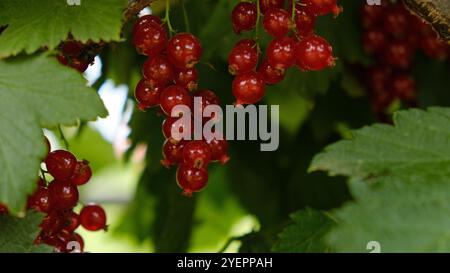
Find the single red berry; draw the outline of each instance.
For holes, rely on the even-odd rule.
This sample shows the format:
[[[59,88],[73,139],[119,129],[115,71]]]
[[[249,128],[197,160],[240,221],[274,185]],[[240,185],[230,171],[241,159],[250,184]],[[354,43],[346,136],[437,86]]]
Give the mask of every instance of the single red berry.
[[[202,50],[200,42],[195,36],[189,33],[179,33],[174,36],[169,42],[167,46],[167,51],[168,57],[170,61],[173,65],[179,69],[187,69],[192,67],[199,62]]]
[[[305,37],[312,34],[313,33],[316,22],[316,16],[313,14],[308,13],[302,6],[297,4],[296,6],[295,13],[295,23],[298,35],[301,37]]]
[[[387,8],[383,15],[383,28],[385,32],[390,34],[395,37],[403,37],[407,33],[409,25],[408,14],[406,10],[399,5],[395,5]]]
[[[265,83],[270,85],[275,84],[282,81],[284,78],[285,74],[283,70],[276,69],[272,66],[271,66],[267,60],[268,59],[264,59],[258,70],[258,73]]]
[[[252,104],[256,103],[262,99],[264,95],[265,91],[265,84],[262,78],[255,72],[252,71],[236,76],[232,84],[232,90],[233,94],[236,99],[236,104],[240,105],[241,104]]]
[[[292,26],[291,15],[285,10],[281,8],[274,8],[267,11],[264,17],[263,24],[265,31],[269,34],[275,37],[282,37],[288,34],[289,31]]]
[[[398,41],[393,41],[386,46],[384,53],[384,61],[388,64],[394,67],[399,68],[405,69],[410,67],[412,60],[414,52],[412,47],[406,41],[396,40]]]
[[[46,166],[49,173],[56,179],[61,180],[68,179],[72,176],[76,166],[77,162],[75,156],[71,153],[67,151],[63,150],[56,150],[49,153],[45,161]]]
[[[183,132],[187,132],[190,136],[193,128],[192,120],[190,118],[190,124],[185,124],[182,119],[181,119],[177,117],[166,117],[166,118],[163,122],[162,126],[163,130],[163,134],[166,139],[174,140],[176,142],[181,141]]]
[[[370,29],[365,32],[363,36],[363,45],[366,52],[371,54],[376,53],[377,53],[383,50],[387,42],[385,32],[379,29]]]
[[[167,168],[169,168],[174,165],[176,165],[182,163],[183,159],[183,150],[186,142],[184,140],[180,141],[176,141],[172,139],[167,139],[164,143],[162,151],[164,160],[161,160],[161,164]]]
[[[189,91],[193,91],[197,89],[198,83],[198,73],[195,67],[187,69],[178,69],[175,73],[175,83],[188,90]]]
[[[74,231],[79,227],[80,223],[79,215],[76,213],[72,211],[70,211],[66,217],[65,219],[64,226],[64,230],[66,230],[70,232],[72,232]]]
[[[166,57],[161,55],[158,55],[147,59],[143,66],[143,70],[142,73],[147,83],[153,88],[159,87],[163,87],[173,82],[174,78],[174,70],[171,64]]]
[[[229,63],[228,69],[230,74],[234,75],[244,73],[255,69],[258,61],[258,56],[257,47],[255,41],[249,39],[245,39],[240,41],[235,45],[230,54],[228,58],[228,65]]]
[[[160,87],[151,88],[150,84],[149,84],[144,80],[146,79],[141,79],[137,85],[135,91],[135,97],[138,103],[138,108],[143,111],[151,107],[158,106],[160,102],[161,91]]]
[[[201,98],[201,102],[199,106],[202,108],[200,109],[196,109],[200,112],[203,112],[206,106],[211,105],[220,105],[220,100],[219,98],[214,91],[206,89],[194,93],[194,98],[197,97]],[[192,105],[192,110],[193,108],[195,112],[194,106],[195,105]]]
[[[138,52],[144,55],[151,56],[155,56],[162,52],[165,48],[167,43],[167,32],[160,24],[148,22],[141,27],[137,28],[136,32],[133,37],[133,44],[136,48]]]
[[[230,158],[229,159],[228,152],[228,144],[226,140],[225,139],[219,140],[218,140],[214,138],[208,142],[208,144],[211,150],[211,160],[214,161],[218,161],[222,164],[224,164],[228,162]]]
[[[55,180],[50,183],[48,187],[49,197],[50,203],[53,208],[62,210],[65,209],[69,209],[75,207],[78,202],[79,196],[78,190],[76,186],[71,182],[67,180]]]
[[[161,108],[164,112],[166,115],[171,116],[172,110],[175,106],[180,105],[184,105],[190,107],[191,105],[191,98],[187,90],[182,87],[176,85],[172,85],[165,88],[163,92],[161,94],[160,102]]]
[[[92,175],[92,171],[89,165],[89,161],[83,160],[77,162],[74,172],[70,180],[76,185],[78,186],[86,184],[90,179]]]
[[[51,207],[51,206],[49,198],[49,192],[47,188],[42,187],[38,187],[36,191],[28,198],[28,202],[27,207],[30,209],[34,209],[37,211],[46,213],[50,211]]]
[[[189,142],[184,146],[183,153],[183,164],[194,167],[199,168],[204,168],[208,165],[211,160],[211,150],[209,146],[205,141],[201,140],[194,140]]]
[[[138,31],[141,27],[146,26],[153,23],[154,24],[162,25],[162,21],[161,20],[158,16],[152,15],[145,15],[141,17],[135,22],[135,23],[133,27],[132,34],[134,37]]]
[[[406,74],[399,74],[401,75],[396,75],[390,79],[390,87],[394,95],[400,99],[408,101],[414,99],[416,94],[416,86],[414,78],[410,75]]]
[[[183,194],[187,196],[192,196],[192,193],[200,191],[207,185],[208,179],[208,171],[204,168],[197,168],[190,166],[184,165],[180,165],[178,169],[176,174],[177,180],[178,185],[184,190]]]
[[[438,35],[434,34],[422,38],[420,41],[420,47],[423,52],[430,58],[441,61],[446,59],[447,58],[449,53],[450,53],[450,48],[444,41],[440,39]]]
[[[80,55],[84,47],[84,43],[83,45],[82,43],[77,41],[70,40],[62,43],[61,42],[60,48],[62,53],[66,56],[75,57]]]
[[[283,73],[287,69],[293,65],[295,61],[295,42],[293,38],[287,37],[277,38],[271,41],[268,46],[266,52],[267,59],[270,65],[276,69],[281,71]]]
[[[264,14],[269,10],[271,9],[278,8],[283,8],[284,6],[284,0],[259,0],[260,8],[261,13]]]
[[[367,29],[370,28],[378,27],[383,24],[382,23],[383,17],[385,10],[384,5],[368,5],[365,4],[361,5],[361,18],[363,27]]]
[[[81,235],[77,233],[73,233],[73,237],[74,241],[78,242],[79,246],[79,251],[82,252],[84,251],[84,241]]]
[[[253,29],[256,25],[257,17],[257,9],[255,4],[247,2],[239,2],[235,7],[232,12],[232,16],[231,18],[234,32],[239,33]]]
[[[305,38],[299,42],[296,46],[295,54],[296,62],[300,69],[314,71],[320,70],[334,65],[334,58],[332,54],[332,48],[330,44],[323,38],[316,35],[312,35]]]
[[[106,227],[106,214],[104,210],[101,206],[93,204],[88,204],[90,205],[86,205],[81,209],[79,217],[81,225],[87,230],[92,231],[97,231],[101,229],[105,229]]]
[[[325,15],[331,13],[333,13],[335,16],[339,14],[342,10],[337,4],[337,0],[304,0],[303,3],[307,6],[305,7],[311,14],[320,15]]]

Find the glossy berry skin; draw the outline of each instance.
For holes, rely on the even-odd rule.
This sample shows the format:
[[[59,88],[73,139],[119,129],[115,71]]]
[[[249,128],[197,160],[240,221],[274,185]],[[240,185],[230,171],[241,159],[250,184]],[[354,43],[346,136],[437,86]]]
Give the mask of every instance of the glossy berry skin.
[[[189,166],[197,168],[205,168],[209,164],[211,160],[212,152],[209,146],[206,141],[200,140],[193,140],[186,143],[183,150],[183,164]]]
[[[64,224],[64,230],[71,232],[75,231],[78,227],[79,227],[80,223],[79,215],[76,213],[72,211],[66,216]]]
[[[192,196],[192,193],[200,191],[207,185],[208,179],[208,171],[204,168],[197,168],[190,166],[184,165],[180,165],[178,169],[176,174],[177,180],[178,185],[184,190],[183,194],[187,196]]]
[[[234,75],[244,73],[255,69],[258,61],[258,56],[257,47],[255,41],[249,39],[245,39],[240,41],[235,45],[230,54],[228,58],[228,69],[230,74]]]
[[[202,50],[201,45],[198,39],[193,35],[189,33],[179,33],[174,36],[169,42],[167,46],[167,53],[169,60],[176,68],[181,69],[187,69],[192,67],[199,62]]]
[[[316,16],[307,12],[302,6],[298,5],[296,5],[295,14],[295,24],[297,31],[298,35],[301,37],[305,37],[312,34],[313,33],[316,22]]]
[[[281,71],[283,74],[285,69],[287,69],[293,65],[295,61],[295,42],[293,38],[287,37],[277,38],[271,41],[266,49],[266,53],[267,59],[270,65],[276,69]]]
[[[132,34],[133,36],[137,33],[139,29],[145,26],[151,25],[152,23],[155,24],[162,25],[162,21],[161,20],[158,16],[152,15],[145,15],[141,17],[135,22],[135,23],[133,27]]]
[[[62,211],[53,209],[55,210],[50,210],[48,214],[46,215],[45,216],[43,220],[39,226],[41,227],[42,231],[42,233],[46,235],[46,236],[56,234],[60,232],[63,229],[64,225],[64,214]]]
[[[265,91],[265,84],[262,78],[255,72],[252,71],[236,76],[232,84],[232,92],[236,99],[236,105],[247,104],[255,104],[263,98]]]
[[[412,99],[415,98],[416,92],[416,86],[414,78],[410,75],[404,74],[400,74],[402,75],[396,75],[390,79],[390,87],[394,95],[399,98],[407,101]]]
[[[72,183],[78,186],[86,184],[90,179],[92,175],[92,171],[89,165],[89,161],[83,160],[77,162],[74,172],[71,178]]]
[[[107,228],[106,227],[106,214],[104,210],[101,206],[93,204],[92,204],[84,206],[81,210],[79,215],[81,226],[87,230],[92,231],[96,231]]]
[[[136,48],[139,53],[150,57],[155,56],[162,52],[165,48],[167,43],[167,33],[165,29],[159,24],[150,22],[138,28],[137,29],[133,37],[133,44]]]
[[[161,87],[151,88],[150,84],[147,83],[145,79],[141,79],[137,85],[135,91],[135,97],[138,103],[138,108],[142,111],[155,106],[158,106],[160,102],[161,91]]]
[[[46,166],[49,173],[56,179],[61,180],[68,179],[72,176],[76,166],[77,162],[75,156],[71,153],[67,151],[63,150],[56,150],[49,153],[45,161]]]
[[[175,73],[175,81],[176,85],[178,85],[188,90],[189,91],[193,91],[197,89],[198,83],[198,73],[195,67],[187,69],[178,69]]]
[[[167,168],[169,168],[174,165],[181,164],[183,161],[183,151],[186,141],[175,141],[171,139],[168,139],[164,142],[162,150],[164,160],[161,160],[161,164]]]
[[[306,8],[310,13],[318,16],[325,15],[331,13],[335,14],[333,15],[338,15],[342,10],[337,4],[337,0],[304,0],[303,2],[306,6]]]
[[[28,208],[37,210],[38,211],[46,213],[50,211],[51,208],[50,203],[49,192],[46,188],[42,187],[38,187],[36,191],[29,197],[28,202]]]
[[[281,82],[284,78],[285,74],[282,70],[276,69],[268,63],[267,59],[264,59],[258,70],[258,73],[265,83],[269,85],[275,84]]]
[[[385,47],[387,43],[387,39],[384,31],[380,29],[370,29],[372,30],[367,30],[363,35],[363,45],[366,52],[371,54],[381,52]]]
[[[257,8],[254,3],[244,2],[239,2],[235,7],[232,12],[231,18],[234,32],[239,34],[243,31],[251,30],[255,27],[257,19]]]
[[[161,108],[166,115],[171,116],[172,109],[176,106],[179,105],[184,105],[188,107],[192,106],[191,105],[191,98],[187,90],[181,87],[176,85],[172,85],[165,88],[163,92],[161,93],[160,104]]]
[[[405,69],[411,66],[412,59],[413,55],[413,50],[409,44],[405,41],[397,40],[389,43],[385,49],[384,54],[384,61],[388,64],[394,67],[399,68]]]
[[[163,134],[166,139],[170,139],[172,141],[178,142],[182,137],[182,133],[185,132],[189,133],[190,136],[193,126],[192,122],[188,124],[177,122],[180,119],[177,117],[167,117],[163,122],[162,126]],[[174,134],[171,132],[173,131],[177,132]]]
[[[208,142],[208,144],[211,150],[211,160],[213,161],[217,161],[223,164],[227,163],[230,159],[228,155],[228,144],[226,140],[225,139],[219,140],[218,140],[214,138]]]
[[[272,36],[280,38],[288,34],[289,31],[292,26],[291,15],[286,10],[279,8],[274,8],[267,11],[264,17],[263,24],[265,31]]]
[[[323,38],[319,36],[315,35],[311,35],[300,41],[296,46],[295,54],[296,62],[300,69],[304,70],[315,71],[323,69],[334,65],[334,58],[332,55],[332,48],[330,44]]]
[[[260,10],[262,14],[265,14],[268,10],[276,8],[283,8],[285,0],[258,0],[260,5]]]
[[[165,56],[159,55],[154,57],[150,58],[144,63],[143,68],[142,74],[146,80],[147,84],[149,84],[151,88],[162,87],[166,86],[174,81],[174,69],[171,64]]]
[[[50,204],[53,208],[61,210],[68,209],[75,207],[78,202],[79,196],[78,190],[76,186],[71,182],[67,180],[53,180],[48,187]]]

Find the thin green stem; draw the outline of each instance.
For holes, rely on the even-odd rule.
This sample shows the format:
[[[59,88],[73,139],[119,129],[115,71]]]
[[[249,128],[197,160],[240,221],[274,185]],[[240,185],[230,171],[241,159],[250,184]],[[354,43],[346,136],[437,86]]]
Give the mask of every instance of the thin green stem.
[[[45,185],[47,185],[47,179],[46,181],[45,171],[41,168],[40,170],[43,181],[44,179]]]
[[[260,1],[258,0],[256,0],[257,14],[257,18],[255,28],[255,41],[258,42],[259,38],[259,27],[261,15],[260,5]]]
[[[60,125],[59,124],[58,128],[60,136],[60,137],[62,140],[65,146],[66,150],[69,150],[69,144],[64,134]]]
[[[296,0],[292,0],[292,12],[291,17],[293,23],[295,19],[295,12],[296,4]]]
[[[187,11],[186,9],[184,0],[179,0],[181,5],[183,16],[184,21],[185,29],[186,32],[190,33],[190,28],[188,16]]]
[[[166,3],[165,16],[163,20],[163,22],[165,22],[166,23],[169,30],[169,36],[172,37],[172,34],[176,32],[175,31],[172,26],[170,20],[170,0],[166,0]]]

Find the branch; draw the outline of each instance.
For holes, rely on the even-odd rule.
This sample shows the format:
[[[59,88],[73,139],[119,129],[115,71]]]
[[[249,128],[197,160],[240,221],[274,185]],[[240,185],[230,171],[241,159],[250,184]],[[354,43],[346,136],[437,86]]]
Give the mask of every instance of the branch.
[[[124,13],[124,15],[125,21],[129,21],[131,19],[137,14],[144,8],[148,6],[153,2],[156,0],[129,0],[129,3],[127,8]]]
[[[411,11],[430,23],[433,27],[439,34],[443,40],[450,44],[450,0],[404,0],[405,4]]]

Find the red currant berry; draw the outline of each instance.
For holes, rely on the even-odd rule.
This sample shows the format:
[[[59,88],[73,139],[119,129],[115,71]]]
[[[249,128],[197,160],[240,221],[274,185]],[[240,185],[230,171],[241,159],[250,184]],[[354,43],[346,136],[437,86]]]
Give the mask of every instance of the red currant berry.
[[[136,32],[133,37],[133,44],[136,48],[139,53],[144,55],[151,56],[155,56],[162,52],[165,48],[167,43],[167,33],[165,29],[161,25],[154,23],[149,22],[141,27],[137,28]]]
[[[367,29],[370,28],[379,27],[382,22],[384,11],[385,13],[384,7],[376,5],[366,5],[364,4],[360,6],[362,6],[361,13],[361,18],[363,27]]]
[[[26,206],[30,209],[35,209],[36,211],[43,212],[49,212],[51,207],[50,208],[49,194],[48,190],[46,188],[42,187],[38,187],[36,191],[28,198],[28,206]]]
[[[163,130],[163,134],[166,139],[175,140],[173,141],[177,142],[182,139],[182,135],[184,131],[190,135],[191,135],[193,124],[185,124],[181,119],[180,122],[176,122],[180,120],[178,117],[167,117],[163,122],[162,126]]]
[[[79,246],[79,251],[82,252],[84,251],[84,241],[81,235],[77,233],[73,233],[73,237],[76,242],[78,242]]]
[[[265,91],[265,84],[262,78],[255,72],[252,71],[239,75],[233,80],[232,87],[233,94],[236,99],[236,105],[245,104],[252,104],[256,103],[262,99],[264,95]]]
[[[255,69],[258,61],[258,56],[257,47],[255,41],[249,39],[245,39],[240,41],[235,45],[230,54],[228,58],[228,65],[229,63],[228,69],[230,74],[234,75],[244,73]]]
[[[220,105],[220,100],[219,98],[214,91],[205,89],[197,92],[194,95],[194,97],[199,97],[201,98],[201,102],[200,106],[202,108],[197,110],[200,112],[203,112],[206,106],[211,105]],[[195,108],[193,107],[192,107],[193,109]]]
[[[211,150],[209,146],[205,141],[201,140],[194,140],[189,142],[184,146],[183,153],[183,162],[185,165],[192,166],[198,168],[204,168],[208,165],[211,160]]]
[[[259,0],[260,8],[261,13],[264,14],[269,10],[271,9],[278,8],[283,8],[284,4],[284,0]]]
[[[414,53],[412,47],[407,42],[398,40],[399,41],[394,41],[387,45],[384,54],[384,61],[388,64],[394,67],[406,69],[406,68],[410,67],[412,61],[413,53]]]
[[[385,46],[387,41],[385,33],[382,30],[378,29],[372,29],[366,31],[363,36],[363,45],[366,52],[371,54],[376,53],[377,53],[383,50]]]
[[[330,44],[323,38],[316,35],[312,35],[305,38],[299,42],[296,46],[295,54],[296,58],[296,62],[300,69],[314,71],[320,70],[334,65],[334,58],[332,55],[332,48]]]
[[[211,160],[214,161],[218,161],[222,164],[224,164],[228,162],[230,158],[229,159],[228,152],[228,144],[226,140],[225,139],[221,140],[218,140],[214,138],[208,142],[208,144],[211,150]]]
[[[62,52],[65,56],[75,57],[80,55],[84,47],[84,46],[81,42],[75,41],[69,40],[71,41],[68,41],[61,43],[60,48]]]
[[[430,58],[441,61],[446,59],[447,58],[450,51],[450,47],[435,34],[434,35],[430,35],[426,37],[423,37],[420,41],[420,47],[425,54],[426,55]]]
[[[201,45],[198,39],[193,35],[189,33],[179,33],[174,36],[169,42],[167,46],[167,51],[168,57],[171,63],[176,67],[180,69],[184,69],[193,68],[195,64],[199,62],[202,50]]]
[[[68,179],[72,176],[76,166],[77,162],[75,156],[71,153],[67,151],[63,150],[56,150],[49,153],[45,161],[46,166],[49,173],[56,179],[63,180]]]
[[[253,29],[255,27],[257,19],[257,9],[255,4],[246,2],[239,2],[235,7],[232,12],[232,23],[234,32],[239,33]]]
[[[405,35],[408,29],[409,25],[408,14],[404,7],[403,7],[397,5],[387,8],[383,16],[383,28],[385,32],[391,34],[396,37],[400,37]]]
[[[93,204],[89,204],[91,205],[86,205],[81,209],[80,214],[79,216],[81,225],[87,230],[92,231],[97,231],[102,229],[106,229],[106,214],[104,210],[101,206]]]
[[[145,15],[141,17],[140,17],[133,26],[132,35],[135,36],[139,29],[143,27],[153,23],[154,24],[162,25],[162,21],[161,20],[158,16],[152,15]]]
[[[80,223],[79,215],[76,213],[72,211],[70,211],[68,215],[66,217],[64,226],[64,230],[71,232],[75,231],[78,227],[79,227]]]
[[[265,83],[270,85],[275,84],[282,81],[283,80],[285,75],[282,70],[276,69],[270,65],[266,58],[264,59],[258,70],[258,73]]]
[[[295,61],[295,42],[293,38],[287,37],[277,38],[271,41],[266,49],[266,53],[267,59],[270,65],[276,69],[282,72],[293,65]]]
[[[382,67],[375,66],[377,67],[372,67],[367,70],[367,84],[369,87],[373,95],[381,94],[386,93],[387,87],[386,89],[387,82],[391,74],[391,72],[390,67],[386,66],[380,66]]]
[[[311,14],[320,15],[325,15],[329,13],[333,13],[336,17],[342,10],[342,8],[340,8],[337,4],[337,0],[306,0],[303,2],[306,6],[306,8]]]
[[[193,91],[197,89],[198,83],[198,75],[197,71],[194,66],[193,68],[187,69],[178,69],[175,74],[175,83],[180,86],[188,90],[189,91]]]
[[[83,161],[78,161],[75,168],[74,173],[70,180],[76,185],[78,186],[86,184],[90,179],[92,175],[92,171],[89,165],[89,162],[85,160],[81,160]]]
[[[183,141],[176,141],[172,139],[167,139],[164,143],[162,151],[163,151],[163,160],[161,160],[161,163],[164,167],[169,168],[174,165],[176,165],[182,163],[183,159],[183,150],[186,142],[182,140]]]
[[[69,181],[65,180],[55,180],[50,183],[48,188],[49,196],[50,203],[53,208],[62,210],[71,208],[75,207],[78,201],[79,197],[78,189],[74,184]]]
[[[150,87],[154,88],[159,87],[163,87],[173,82],[174,78],[174,69],[165,56],[160,55],[147,59],[143,66],[143,75]]]
[[[172,85],[165,88],[163,92],[161,94],[160,102],[161,108],[164,112],[166,115],[171,116],[172,109],[176,106],[179,105],[184,105],[190,107],[191,105],[191,98],[189,94],[185,89],[181,87],[176,85]]]
[[[58,233],[63,229],[64,225],[64,215],[61,211],[57,210],[50,210],[50,211],[44,218],[40,225],[42,232],[45,236],[57,234]],[[52,208],[54,208],[53,205],[52,203]]]
[[[416,94],[416,85],[413,77],[410,75],[402,74],[404,75],[397,75],[392,78],[391,77],[390,83],[391,81],[391,89],[394,95],[400,99],[408,101],[414,99]]]
[[[267,11],[264,17],[263,23],[265,31],[269,34],[275,37],[282,37],[288,34],[289,31],[292,26],[291,16],[286,10],[279,8],[275,8]]]
[[[192,193],[197,192],[203,189],[207,185],[208,179],[208,171],[203,168],[197,168],[189,166],[184,165],[180,165],[178,169],[176,174],[177,180],[178,185],[184,190],[183,194],[187,196],[192,196]]]
[[[298,5],[296,5],[295,14],[295,23],[298,35],[301,37],[305,37],[312,34],[313,33],[316,22],[316,16],[307,12],[302,6]]]
[[[151,88],[149,84],[144,80],[146,79],[141,79],[137,85],[135,91],[135,97],[138,103],[138,108],[143,111],[151,107],[158,106],[160,102],[161,91],[160,87]]]

